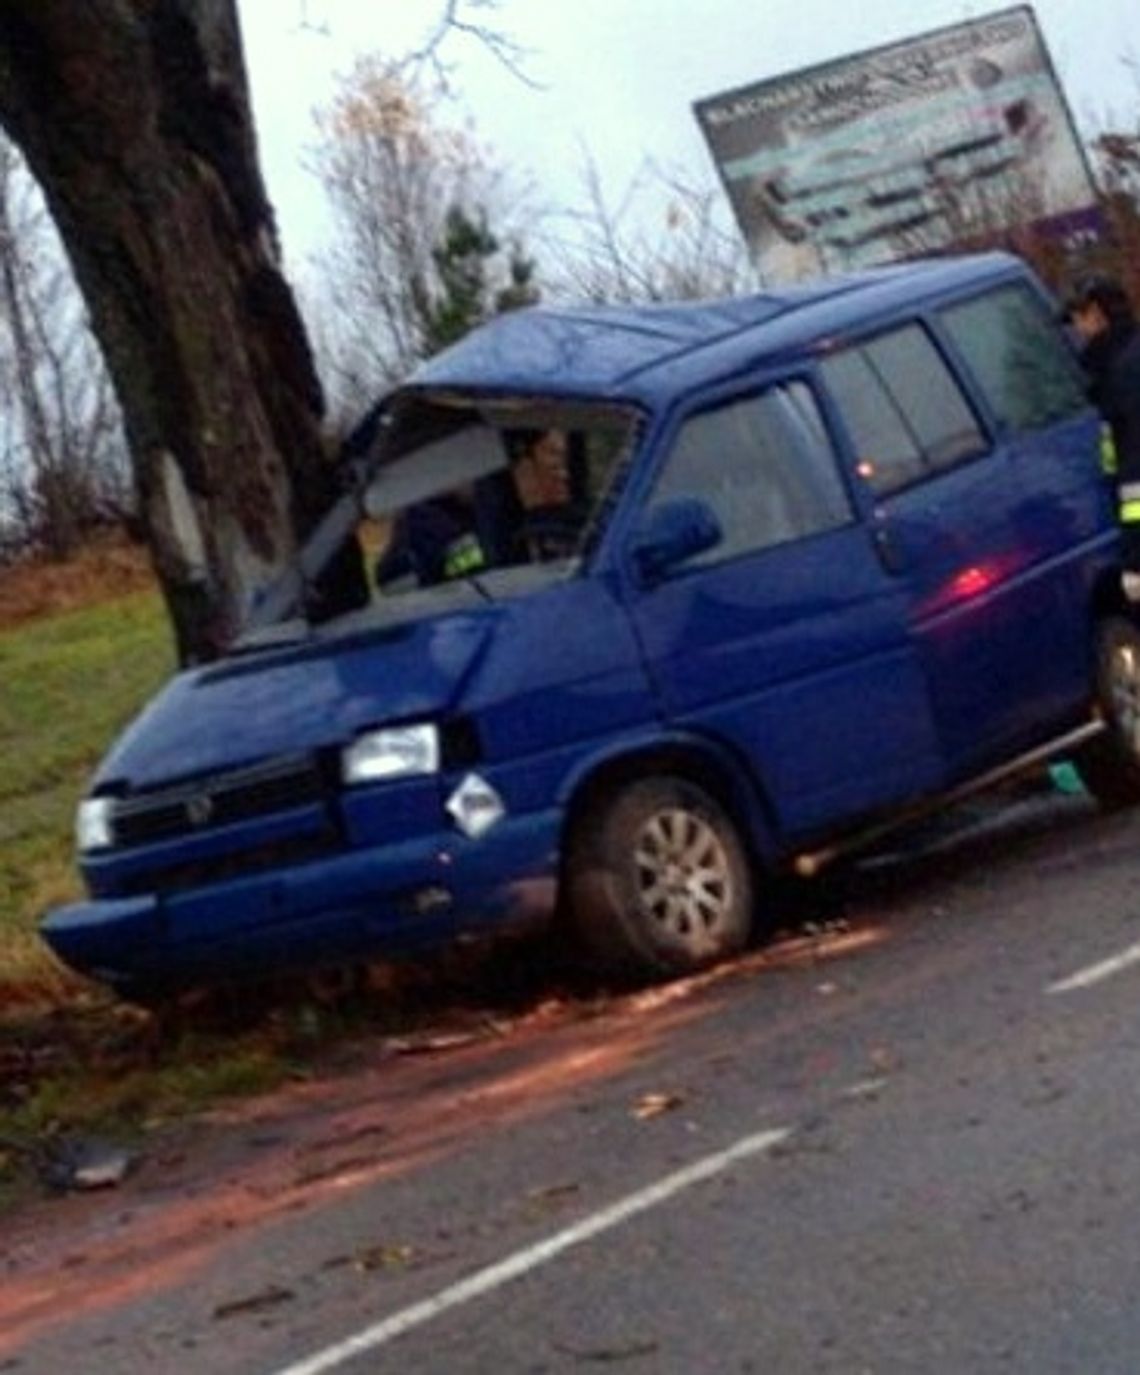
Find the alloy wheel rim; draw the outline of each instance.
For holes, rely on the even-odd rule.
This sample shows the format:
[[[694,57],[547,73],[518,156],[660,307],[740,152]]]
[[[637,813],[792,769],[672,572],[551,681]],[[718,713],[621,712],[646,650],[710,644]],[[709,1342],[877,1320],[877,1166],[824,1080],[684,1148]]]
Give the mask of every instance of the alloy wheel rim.
[[[727,851],[715,828],[693,811],[678,807],[658,810],[642,827],[633,854],[639,903],[661,936],[696,955],[714,952],[733,900],[732,871]]]

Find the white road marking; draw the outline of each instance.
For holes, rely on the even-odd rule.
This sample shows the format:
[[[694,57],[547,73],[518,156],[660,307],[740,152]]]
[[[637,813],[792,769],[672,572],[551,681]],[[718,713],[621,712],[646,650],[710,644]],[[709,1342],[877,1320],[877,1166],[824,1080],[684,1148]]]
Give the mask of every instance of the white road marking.
[[[459,1306],[487,1294],[556,1258],[561,1254],[723,1172],[742,1160],[768,1152],[792,1135],[790,1129],[771,1129],[747,1136],[720,1152],[708,1155],[555,1234],[473,1274],[429,1298],[412,1305],[342,1341],[276,1372],[275,1375],[321,1375],[364,1353],[373,1350]]]
[[[1046,991],[1052,994],[1064,993],[1089,987],[1122,971],[1135,964],[1140,963],[1140,941],[1116,955],[1081,970],[1049,985]]]

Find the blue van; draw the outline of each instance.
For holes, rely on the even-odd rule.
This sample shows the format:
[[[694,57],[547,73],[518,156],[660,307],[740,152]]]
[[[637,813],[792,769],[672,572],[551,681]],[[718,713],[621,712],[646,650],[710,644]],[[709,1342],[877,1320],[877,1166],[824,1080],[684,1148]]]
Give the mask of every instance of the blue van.
[[[1112,493],[1098,465],[1099,426],[1050,298],[1020,261],[998,254],[902,265],[730,301],[630,308],[534,309],[501,317],[426,364],[370,416],[353,444],[351,488],[228,658],[177,675],[113,746],[79,809],[77,842],[90,899],[49,913],[42,933],[63,960],[132,997],[200,981],[398,954],[559,914],[598,968],[646,978],[690,971],[739,951],[763,919],[771,875],[807,871],[936,801],[1062,752],[1077,763],[1090,790],[1113,806],[1140,799],[1140,637],[1121,597]],[[370,604],[330,618],[306,617],[307,591],[347,530],[357,527],[376,569]]]

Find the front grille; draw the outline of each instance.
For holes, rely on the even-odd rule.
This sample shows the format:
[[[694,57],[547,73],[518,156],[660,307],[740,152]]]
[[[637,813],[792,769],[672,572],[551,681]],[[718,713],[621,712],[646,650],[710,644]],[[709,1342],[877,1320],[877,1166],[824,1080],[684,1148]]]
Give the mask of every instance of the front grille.
[[[133,796],[117,802],[113,817],[116,846],[133,846],[205,832],[218,827],[326,800],[326,790],[318,759],[311,754],[276,759],[245,769],[200,777],[171,788]]]
[[[338,852],[342,847],[332,831],[320,835],[269,844],[190,862],[160,866],[135,873],[116,890],[123,895],[145,894],[170,895],[261,873],[295,867]]]

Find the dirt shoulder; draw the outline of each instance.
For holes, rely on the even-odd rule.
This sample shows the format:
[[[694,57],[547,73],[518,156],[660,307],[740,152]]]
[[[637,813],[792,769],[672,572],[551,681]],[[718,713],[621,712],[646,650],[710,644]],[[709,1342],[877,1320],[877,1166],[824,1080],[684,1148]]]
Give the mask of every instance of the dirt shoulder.
[[[118,535],[106,535],[96,539],[73,559],[61,564],[31,559],[0,568],[0,632],[35,619],[68,611],[157,586],[146,550]]]

